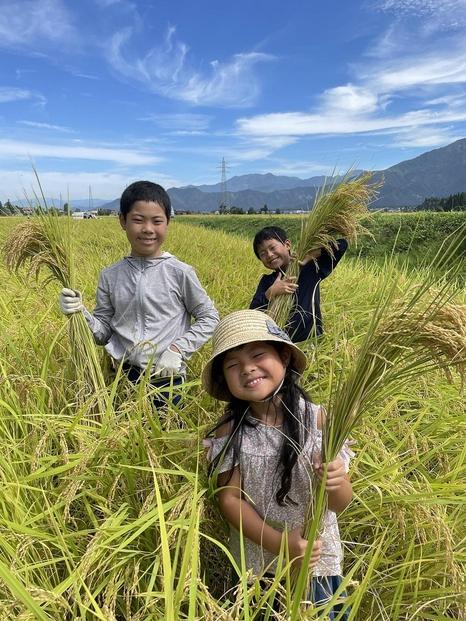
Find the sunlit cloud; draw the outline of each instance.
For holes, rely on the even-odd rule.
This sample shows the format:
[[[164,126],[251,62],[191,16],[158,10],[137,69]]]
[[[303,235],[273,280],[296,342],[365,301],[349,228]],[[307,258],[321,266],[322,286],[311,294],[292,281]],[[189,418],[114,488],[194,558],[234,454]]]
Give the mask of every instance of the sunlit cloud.
[[[176,38],[176,29],[170,26],[162,43],[148,50],[144,56],[131,54],[130,47],[133,31],[129,28],[115,34],[108,46],[107,56],[111,65],[116,72],[127,79],[138,81],[151,91],[169,98],[185,101],[193,105],[217,105],[227,107],[242,107],[250,105],[255,101],[260,91],[259,84],[254,72],[254,67],[259,63],[271,60],[273,57],[267,54],[255,52],[237,54],[227,61],[212,60],[207,70],[201,71],[193,68],[188,61],[188,46]]]

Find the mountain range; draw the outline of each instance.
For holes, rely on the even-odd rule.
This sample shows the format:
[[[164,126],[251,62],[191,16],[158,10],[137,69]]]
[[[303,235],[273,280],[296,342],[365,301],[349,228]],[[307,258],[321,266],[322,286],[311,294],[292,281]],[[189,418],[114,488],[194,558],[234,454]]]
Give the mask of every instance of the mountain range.
[[[430,151],[380,171],[374,171],[374,181],[384,181],[377,201],[373,205],[374,209],[416,206],[426,198],[431,196],[442,197],[459,192],[466,191],[466,137],[446,146]],[[324,182],[331,183],[332,179],[321,176],[316,176],[305,179],[268,173],[236,176],[227,180],[228,198],[229,205],[239,207],[245,210],[252,208],[258,210],[266,204],[269,211],[308,209],[315,197],[317,190]],[[175,211],[195,211],[210,212],[218,210],[223,198],[222,183],[209,185],[174,187],[167,189]],[[104,208],[119,209],[119,198],[101,206]],[[351,175],[356,175],[363,171],[354,170]]]

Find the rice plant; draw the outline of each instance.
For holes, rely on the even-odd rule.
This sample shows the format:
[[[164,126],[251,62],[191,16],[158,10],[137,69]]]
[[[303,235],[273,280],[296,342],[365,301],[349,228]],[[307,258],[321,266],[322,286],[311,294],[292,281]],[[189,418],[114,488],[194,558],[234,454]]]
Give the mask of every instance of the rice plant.
[[[39,281],[21,279],[26,263],[16,278],[1,265],[0,316],[3,324],[0,339],[0,618],[8,621],[44,619],[58,621],[256,620],[277,592],[286,604],[278,619],[289,621],[292,605],[286,586],[272,580],[263,591],[257,581],[227,576],[230,564],[224,522],[210,497],[201,440],[221,415],[222,407],[200,391],[199,372],[209,355],[208,346],[190,360],[183,408],[171,408],[165,413],[152,411],[148,381],[134,387],[117,373],[109,384],[108,416],[89,418],[86,402],[78,403],[66,367],[73,345],[59,333],[65,323],[56,306],[57,280],[44,283],[47,271],[40,272]],[[338,519],[345,549],[344,572],[353,621],[445,621],[464,618],[464,508],[466,418],[457,380],[451,385],[444,369],[432,368],[367,406],[363,424],[353,429],[356,455],[351,467],[355,500]],[[310,363],[302,381],[316,403],[331,403],[331,375],[342,378],[363,342],[380,298],[380,280],[396,281],[395,300],[423,282],[423,272],[409,274],[394,267],[392,274],[368,261],[345,260],[328,283],[323,283],[327,332],[317,351],[308,346]],[[194,228],[179,218],[171,224],[166,249],[194,266],[222,314],[246,306],[262,268],[254,259],[246,261],[251,244],[228,234]],[[101,268],[124,256],[127,244],[115,218],[69,223],[75,256],[79,256],[79,286],[90,300]],[[447,298],[454,312],[445,324],[457,325],[456,306],[466,304],[465,291],[458,289]],[[19,219],[0,219],[0,240],[5,240]],[[301,618],[326,620],[325,609],[308,608]],[[222,264],[218,262],[218,248],[222,248]]]
[[[378,300],[365,336],[353,359],[333,377],[323,437],[322,456],[323,463],[327,463],[336,458],[344,443],[358,425],[362,424],[368,412],[380,402],[392,398],[416,378],[438,368],[444,370],[451,381],[453,368],[457,370],[463,384],[466,377],[466,305],[451,302],[455,280],[451,278],[462,265],[461,261],[453,262],[450,275],[438,284],[429,272],[422,283],[409,278],[404,286],[400,288],[393,266],[388,261],[385,267],[385,278],[377,292]],[[308,580],[306,557],[310,556],[312,542],[317,538],[326,506],[325,477],[323,482],[314,480],[312,500],[304,533],[310,543],[299,575],[296,580],[293,614],[298,615],[301,598]],[[461,230],[448,248],[439,250],[443,256],[456,256],[458,241],[462,243],[463,235]]]
[[[365,173],[355,178],[349,178],[349,172],[341,182],[337,183],[329,188],[324,185],[319,189],[312,208],[302,220],[299,240],[295,247],[292,260],[286,272],[287,277],[296,279],[303,261],[314,259],[308,257],[315,251],[321,249],[333,255],[337,239],[344,238],[351,244],[355,244],[360,234],[368,234],[367,230],[362,224],[362,220],[369,216],[368,206],[376,197],[380,184],[371,183],[372,173]],[[267,312],[276,322],[280,327],[286,327],[293,303],[293,296],[283,294],[274,298],[270,304]]]
[[[55,282],[61,286],[75,290],[76,284],[74,252],[72,247],[71,216],[59,217],[56,211],[38,206],[36,215],[14,228],[10,233],[3,246],[3,253],[7,268],[18,275],[24,267],[28,276],[33,276],[37,282],[45,272],[45,277],[41,284]],[[89,410],[104,412],[107,402],[105,395],[105,380],[97,350],[83,314],[77,313],[67,317],[71,345],[70,366],[73,370],[70,379],[78,403],[89,401]]]

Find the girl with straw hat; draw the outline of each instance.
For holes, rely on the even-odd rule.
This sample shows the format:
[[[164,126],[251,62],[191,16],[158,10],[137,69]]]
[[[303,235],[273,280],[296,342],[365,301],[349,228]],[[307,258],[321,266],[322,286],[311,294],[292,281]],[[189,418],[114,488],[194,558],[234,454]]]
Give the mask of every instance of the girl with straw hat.
[[[202,379],[205,390],[215,398],[227,402],[224,416],[214,430],[215,436],[205,441],[209,447],[210,473],[216,481],[220,511],[230,525],[230,549],[239,571],[251,571],[255,576],[283,575],[290,566],[298,567],[306,551],[307,542],[302,536],[302,530],[311,497],[312,476],[322,477],[323,467],[319,461],[323,414],[321,408],[311,403],[297,381],[307,365],[305,355],[266,314],[255,310],[242,310],[230,314],[221,321],[213,335],[213,353],[203,372]],[[347,619],[342,600],[335,595],[337,588],[340,594],[342,551],[336,515],[348,505],[352,496],[352,488],[347,474],[351,452],[346,445],[339,456],[327,465],[328,508],[321,537],[314,545],[309,557],[309,565],[313,570],[310,593],[313,603],[328,604],[331,599],[334,603],[329,619]]]

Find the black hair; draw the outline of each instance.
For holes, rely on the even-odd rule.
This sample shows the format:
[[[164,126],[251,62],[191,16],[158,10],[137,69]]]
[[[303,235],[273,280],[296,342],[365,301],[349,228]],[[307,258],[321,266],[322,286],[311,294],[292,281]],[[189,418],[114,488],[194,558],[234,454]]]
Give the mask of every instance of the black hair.
[[[259,247],[263,242],[271,239],[275,239],[284,244],[288,237],[287,232],[283,228],[275,226],[269,226],[265,227],[256,233],[253,242],[253,249],[255,254],[258,259],[259,257]]]
[[[308,420],[309,397],[298,383],[299,374],[290,362],[286,370],[283,384],[278,394],[283,417],[283,439],[278,467],[281,471],[281,477],[280,486],[276,494],[276,499],[279,505],[283,506],[288,503],[297,504],[295,500],[288,496],[291,486],[293,469],[309,435],[309,425],[302,423]],[[231,430],[226,441],[225,450],[221,451],[212,461],[209,467],[209,476],[213,476],[227,453],[231,452],[233,464],[238,462],[241,447],[243,427],[255,427],[256,423],[246,416],[249,406],[248,402],[232,396],[230,401],[226,407],[224,415],[221,420],[211,431],[209,435],[213,434],[217,429],[227,423],[231,423]],[[223,373],[223,360],[226,353],[214,359],[212,370],[212,377],[226,385]],[[299,415],[301,399],[304,399],[306,409],[304,417]],[[276,348],[280,354],[283,349],[282,344],[270,341],[266,341]]]
[[[158,203],[164,209],[167,220],[170,221],[171,211],[171,202],[168,194],[163,187],[155,183],[148,181],[136,181],[129,185],[123,192],[120,199],[120,214],[125,221],[135,202],[140,201],[144,201]]]

